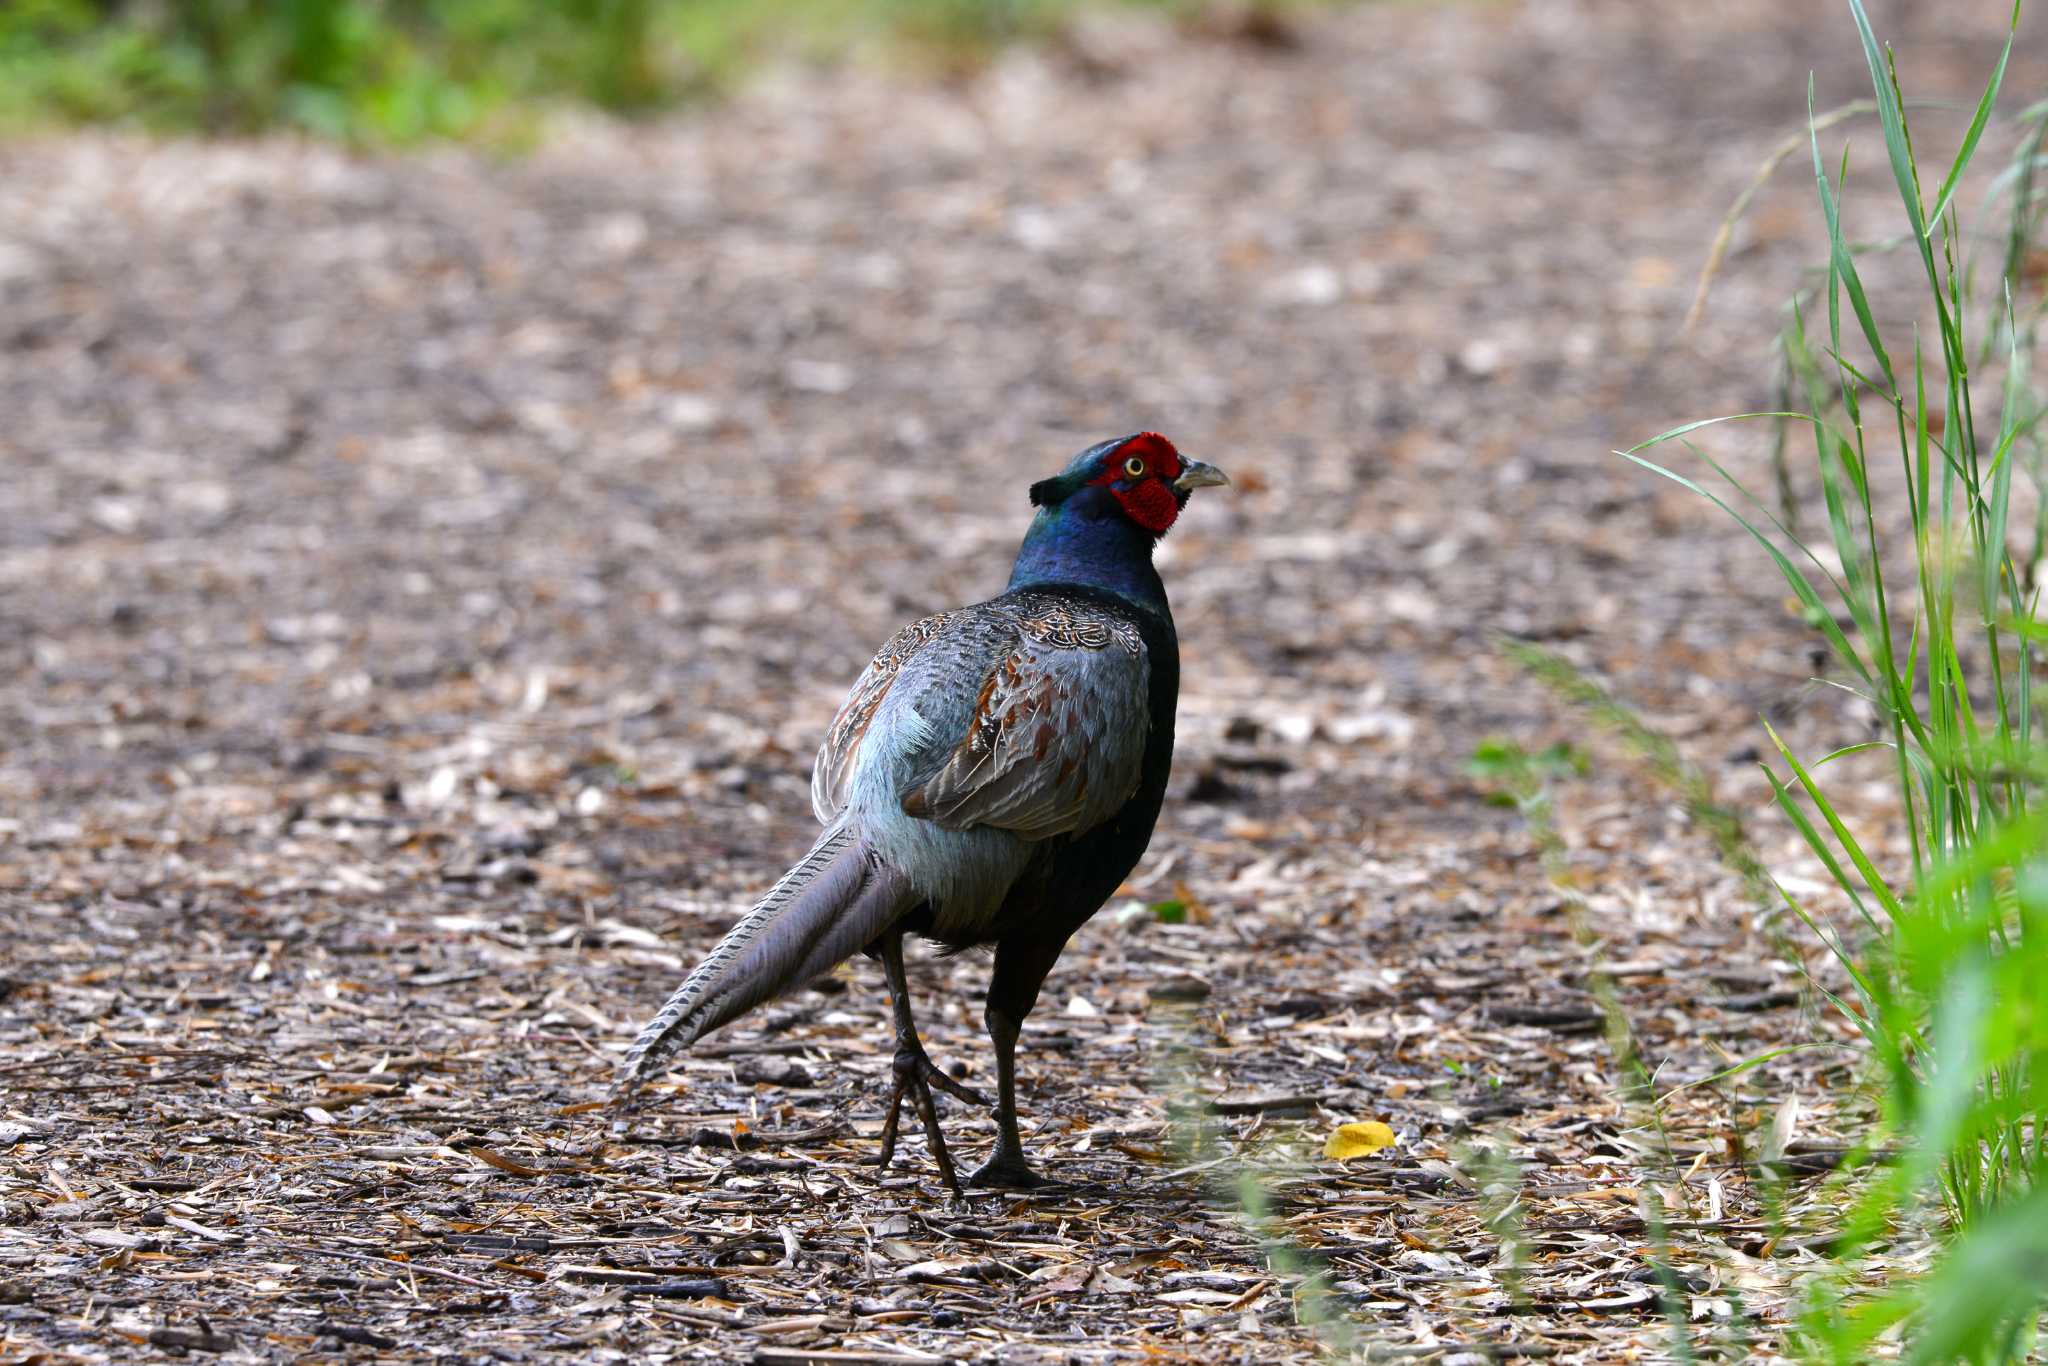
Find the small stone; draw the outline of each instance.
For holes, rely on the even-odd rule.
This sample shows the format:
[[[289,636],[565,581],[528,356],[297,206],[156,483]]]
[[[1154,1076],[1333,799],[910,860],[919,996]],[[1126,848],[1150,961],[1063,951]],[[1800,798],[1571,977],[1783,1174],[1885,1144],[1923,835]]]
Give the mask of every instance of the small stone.
[[[791,388],[803,392],[833,395],[845,393],[853,387],[855,380],[852,368],[837,362],[795,359],[785,366],[785,380]]]
[[[722,416],[721,408],[712,400],[703,394],[686,392],[670,396],[663,408],[663,418],[668,426],[684,432],[702,432],[715,428]]]
[[[1275,280],[1267,289],[1268,297],[1278,304],[1320,307],[1336,303],[1344,294],[1344,282],[1340,273],[1328,265],[1314,264],[1299,268]]]

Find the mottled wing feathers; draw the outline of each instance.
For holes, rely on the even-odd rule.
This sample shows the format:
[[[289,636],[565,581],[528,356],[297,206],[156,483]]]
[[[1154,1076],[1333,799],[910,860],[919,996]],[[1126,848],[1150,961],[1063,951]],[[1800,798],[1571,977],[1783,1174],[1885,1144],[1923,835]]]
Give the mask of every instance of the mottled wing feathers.
[[[985,675],[965,731],[929,778],[903,795],[903,812],[949,828],[996,827],[1030,840],[1088,829],[1113,815],[1138,787],[1146,738],[1148,670],[1143,644],[1136,629],[1118,616],[1056,600],[1026,599],[1014,605],[1015,633]]]
[[[843,811],[849,798],[853,773],[862,740],[905,663],[943,632],[950,616],[942,613],[922,619],[896,632],[875,656],[855,684],[833,720],[815,761],[812,782],[813,809],[821,822],[830,823]]]
[[[990,826],[1033,840],[1092,827],[1115,813],[1138,786],[1149,721],[1148,664],[1141,634],[1125,617],[1092,604],[1042,593],[1016,593],[984,604],[924,619],[897,633],[874,658],[835,717],[813,769],[813,803],[821,820],[836,820],[852,800],[862,771],[899,775],[890,789],[904,813],[951,829]]]

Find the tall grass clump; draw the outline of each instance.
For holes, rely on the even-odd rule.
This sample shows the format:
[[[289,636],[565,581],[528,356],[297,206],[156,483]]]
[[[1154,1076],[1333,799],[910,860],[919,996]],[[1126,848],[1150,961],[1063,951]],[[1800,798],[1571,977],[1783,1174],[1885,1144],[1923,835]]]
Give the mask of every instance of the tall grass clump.
[[[1896,241],[1861,247],[1844,236],[1839,206],[1851,162],[1824,158],[1809,85],[1809,147],[1829,250],[1812,311],[1796,303],[1783,341],[1803,404],[1826,531],[1804,539],[1686,438],[1706,422],[1681,427],[1623,454],[1709,499],[1740,523],[1768,556],[1830,649],[1839,684],[1867,701],[1877,721],[1871,740],[1817,757],[1803,756],[1766,724],[1776,761],[1766,765],[1777,803],[1839,893],[1833,908],[1773,887],[1786,908],[1817,935],[1841,967],[1829,997],[1864,1040],[1882,1101],[1866,1146],[1897,1148],[1900,1158],[1854,1186],[1831,1271],[1816,1280],[1801,1327],[1804,1345],[1819,1360],[1862,1360],[1879,1334],[1902,1333],[1910,1360],[2019,1361],[2036,1343],[2048,1290],[2048,772],[2036,678],[2048,627],[2039,614],[2044,544],[2041,403],[2028,374],[2044,310],[2026,269],[2042,244],[2042,134],[2048,103],[2021,114],[2018,153],[1984,200],[2007,215],[1999,232],[1972,235],[1963,224],[1964,179],[1993,119],[2011,36],[1952,158],[1937,164],[1914,141],[1892,51],[1876,39],[1861,0],[1847,2],[1871,75],[1888,176],[1904,215]],[[1883,251],[1903,253],[1921,284],[1922,327],[1880,322],[1860,269]],[[1884,844],[1843,810],[1845,770],[1866,781],[1874,764],[1895,792],[1903,827]],[[1918,1279],[1887,1276],[1892,1254],[1927,1238],[1941,1247],[1932,1272]],[[1643,454],[1657,445],[1682,445],[1718,482],[1713,488]]]

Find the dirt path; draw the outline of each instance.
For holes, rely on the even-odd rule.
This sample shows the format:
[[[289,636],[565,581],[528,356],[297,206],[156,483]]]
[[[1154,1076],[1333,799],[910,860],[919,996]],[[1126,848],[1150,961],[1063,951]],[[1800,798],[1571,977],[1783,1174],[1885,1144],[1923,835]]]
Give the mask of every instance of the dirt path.
[[[1606,453],[1687,418],[1766,406],[1768,334],[1820,232],[1796,167],[1761,201],[1699,334],[1674,335],[1717,218],[1771,144],[1799,125],[1810,68],[1825,108],[1863,90],[1846,18],[1833,3],[1604,3],[1364,8],[1302,24],[1293,47],[1111,24],[952,89],[843,74],[776,81],[729,107],[647,130],[585,129],[512,166],[455,151],[387,162],[290,144],[157,146],[85,136],[0,151],[0,1359],[131,1361],[196,1350],[224,1359],[805,1360],[1285,1360],[1310,1350],[1289,1292],[1168,1121],[1175,1094],[1220,1097],[1223,1133],[1264,1162],[1295,1261],[1321,1265],[1362,1338],[1411,1358],[1470,1341],[1560,1362],[1659,1355],[1670,1335],[1649,1283],[1643,1191],[1681,1208],[1676,1251],[1700,1333],[1736,1291],[1769,1324],[1804,1253],[1774,1242],[1740,1162],[1787,1093],[1816,1104],[1829,1055],[1802,1054],[1666,1107],[1669,1147],[1624,1112],[1577,946],[1524,828],[1463,774],[1481,738],[1543,744],[1572,730],[1555,702],[1495,656],[1493,632],[1536,637],[1611,682],[1751,811],[1754,716],[1768,707],[1818,746],[1859,723],[1808,688],[1811,642],[1728,528]],[[921,1151],[871,1170],[887,1035],[878,975],[866,963],[719,1036],[628,1129],[597,1110],[612,1059],[684,965],[809,838],[808,756],[845,683],[894,625],[1000,585],[1034,479],[1091,439],[1157,427],[1240,479],[1196,508],[1163,552],[1188,659],[1172,805],[1131,901],[1184,900],[1189,924],[1105,912],[1070,948],[1025,1036],[1029,1141],[1063,1186],[949,1208]],[[1663,793],[1610,750],[1562,810],[1575,874],[1643,1056],[1671,1086],[1813,1028],[1731,879]],[[1974,0],[1887,17],[1915,88],[1970,98],[1997,45],[2003,3]],[[913,966],[934,1053],[979,1068],[980,960]],[[1315,1156],[1333,1123],[1390,1122],[1399,1147],[1341,1168]],[[1521,1304],[1489,1213],[1520,1185]],[[953,1106],[947,1128],[973,1161],[990,1126]],[[1488,1181],[1475,1142],[1521,1164]],[[1756,471],[1759,439],[1719,447]]]

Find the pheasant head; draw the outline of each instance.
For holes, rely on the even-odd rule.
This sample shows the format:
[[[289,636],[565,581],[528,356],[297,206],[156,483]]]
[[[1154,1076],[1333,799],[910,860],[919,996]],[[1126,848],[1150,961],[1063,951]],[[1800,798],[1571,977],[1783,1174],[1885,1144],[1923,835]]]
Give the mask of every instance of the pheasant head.
[[[1055,507],[1088,489],[1103,489],[1124,517],[1156,538],[1168,532],[1195,488],[1228,484],[1227,476],[1210,464],[1183,456],[1167,438],[1155,432],[1143,432],[1098,443],[1079,453],[1059,475],[1031,485],[1031,502],[1041,507]]]
[[[1033,483],[1029,493],[1038,510],[1014,566],[1009,587],[1061,584],[1097,588],[1159,609],[1165,606],[1164,590],[1150,560],[1154,545],[1174,524],[1195,488],[1228,484],[1227,476],[1210,464],[1182,455],[1167,438],[1151,431],[1097,443],[1077,455],[1059,475]]]

